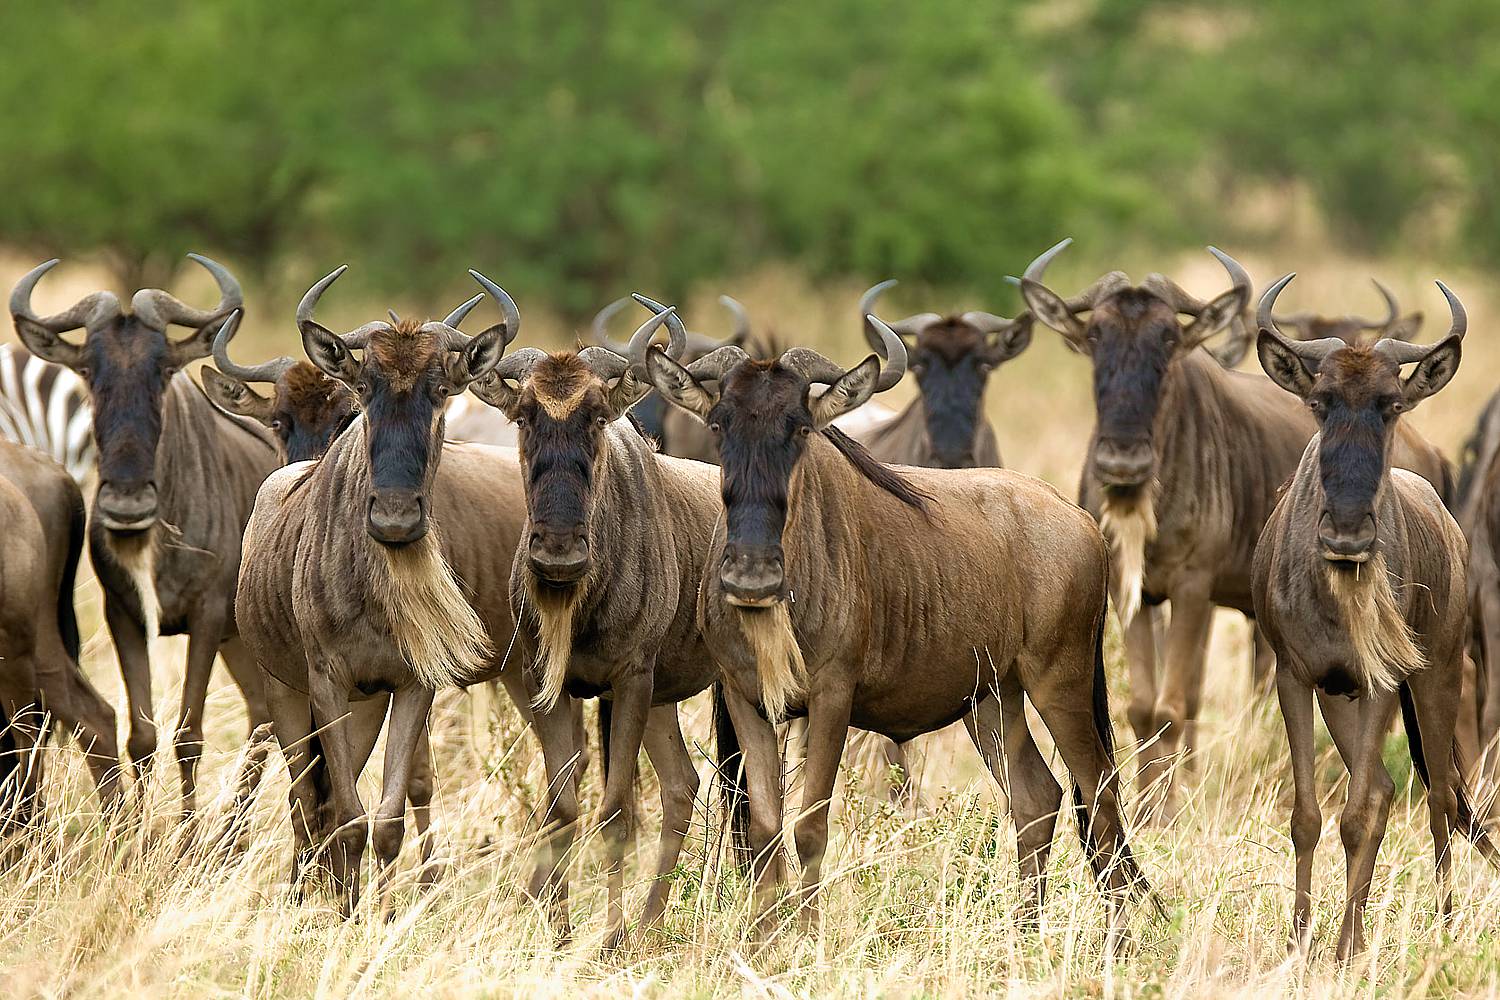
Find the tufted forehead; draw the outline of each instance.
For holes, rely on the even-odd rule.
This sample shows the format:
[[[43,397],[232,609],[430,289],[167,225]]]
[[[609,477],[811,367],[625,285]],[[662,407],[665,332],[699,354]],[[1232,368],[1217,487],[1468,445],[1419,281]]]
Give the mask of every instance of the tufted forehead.
[[[1369,405],[1378,395],[1399,391],[1399,367],[1394,360],[1367,347],[1348,347],[1336,351],[1323,360],[1319,368],[1319,384],[1331,387],[1352,406]]]
[[[575,352],[556,352],[539,361],[531,370],[524,392],[532,397],[548,416],[555,420],[565,420],[588,397],[590,390],[596,388],[602,393],[604,382]]]
[[[753,419],[761,419],[774,417],[802,404],[807,385],[806,379],[791,369],[784,367],[777,360],[759,361],[751,359],[742,362],[729,372],[723,384],[721,399],[738,413]]]
[[[951,366],[981,347],[986,337],[977,329],[957,316],[951,316],[923,328],[916,340],[916,351],[931,350]]]
[[[403,320],[394,327],[381,328],[372,333],[366,348],[366,359],[374,361],[376,367],[389,380],[391,388],[397,392],[408,392],[430,368],[444,349],[434,334],[423,330],[421,321]]]
[[[1095,307],[1092,313],[1091,320],[1096,322],[1101,319],[1116,318],[1126,329],[1143,330],[1149,321],[1156,320],[1176,324],[1176,313],[1172,306],[1150,290],[1138,287],[1128,287],[1119,291]]]
[[[325,375],[309,362],[300,360],[282,376],[280,387],[286,407],[294,413],[313,413],[320,412],[334,404],[350,400],[349,394],[339,382]]]

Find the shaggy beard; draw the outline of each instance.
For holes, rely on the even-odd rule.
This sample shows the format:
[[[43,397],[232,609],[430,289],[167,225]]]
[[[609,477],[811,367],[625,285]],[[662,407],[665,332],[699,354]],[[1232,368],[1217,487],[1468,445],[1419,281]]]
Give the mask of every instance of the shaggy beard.
[[[397,549],[379,545],[375,560],[375,597],[384,611],[394,641],[418,682],[429,689],[461,684],[480,672],[493,652],[485,629],[441,553],[435,531],[430,531],[422,539]]]
[[[1355,655],[1354,669],[1363,693],[1376,694],[1392,691],[1405,677],[1427,666],[1425,655],[1417,646],[1415,636],[1396,600],[1383,552],[1377,553],[1369,561],[1350,570],[1330,567],[1327,574],[1329,589],[1337,605]]]
[[[138,597],[147,644],[153,642],[159,636],[160,608],[154,577],[157,548],[157,531],[154,527],[138,534],[127,536],[108,536],[108,547],[116,563],[126,574]]]
[[[1118,571],[1119,582],[1116,607],[1122,628],[1129,626],[1140,609],[1145,565],[1145,547],[1156,538],[1157,524],[1154,508],[1155,483],[1128,496],[1105,492],[1100,520],[1101,530],[1110,544],[1111,553]]]
[[[762,610],[737,610],[739,626],[755,659],[763,709],[773,725],[785,717],[788,702],[805,694],[808,677],[804,658],[794,633],[787,604],[778,601],[773,607]]]
[[[537,626],[538,648],[535,664],[541,678],[540,688],[533,701],[534,709],[545,713],[552,711],[560,700],[573,646],[575,616],[582,597],[581,585],[556,588],[540,584],[532,572],[525,573],[525,589]]]

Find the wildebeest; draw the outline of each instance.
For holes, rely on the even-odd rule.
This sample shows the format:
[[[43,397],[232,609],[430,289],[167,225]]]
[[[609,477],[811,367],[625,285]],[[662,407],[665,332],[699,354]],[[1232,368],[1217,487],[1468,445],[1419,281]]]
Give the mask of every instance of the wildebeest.
[[[1414,765],[1428,787],[1428,809],[1437,867],[1438,911],[1445,918],[1451,910],[1449,845],[1454,826],[1473,839],[1492,863],[1500,860],[1466,802],[1462,768],[1455,768],[1454,734],[1466,630],[1465,538],[1431,484],[1412,472],[1392,468],[1391,455],[1401,416],[1448,383],[1458,368],[1467,319],[1458,298],[1439,281],[1453,314],[1449,334],[1434,346],[1417,346],[1386,338],[1370,346],[1351,346],[1338,337],[1296,343],[1277,332],[1271,307],[1293,274],[1267,288],[1258,311],[1260,361],[1272,380],[1304,401],[1319,426],[1262,534],[1254,562],[1254,601],[1258,619],[1277,656],[1277,687],[1291,752],[1295,797],[1291,825],[1297,868],[1293,939],[1305,950],[1311,936],[1311,872],[1322,823],[1316,788],[1312,692],[1317,690],[1324,718],[1350,775],[1348,798],[1339,826],[1347,860],[1348,886],[1337,954],[1344,959],[1364,948],[1363,913],[1395,786],[1382,760],[1383,741],[1399,703]],[[1403,365],[1415,366],[1402,380]]]
[[[347,269],[342,266],[312,286],[298,306],[297,321],[308,356],[321,371],[355,391],[362,411],[317,463],[289,466],[266,480],[247,531],[237,599],[247,643],[267,676],[277,735],[294,778],[291,806],[297,849],[293,875],[309,851],[321,804],[315,783],[302,780],[314,731],[326,765],[336,829],[327,853],[342,912],[350,913],[359,895],[359,868],[367,840],[373,840],[383,891],[402,842],[414,751],[422,739],[435,688],[496,677],[515,635],[506,584],[525,506],[515,454],[507,449],[443,444],[443,402],[493,367],[520,324],[511,298],[486,281],[504,311],[504,320],[471,338],[442,321],[375,321],[339,336],[316,322],[313,311],[324,291]],[[356,725],[344,725],[354,703],[386,692],[391,697],[382,796],[369,831],[354,780],[364,762],[356,747]]]
[[[42,263],[18,281],[9,303],[20,338],[36,356],[72,369],[87,383],[94,412],[93,433],[98,449],[98,488],[92,503],[89,534],[92,564],[105,593],[105,616],[119,659],[130,707],[129,755],[141,775],[156,746],[148,639],[157,634],[188,634],[189,646],[181,709],[174,739],[186,814],[196,808],[196,769],[202,751],[204,706],[214,655],[219,652],[245,697],[253,731],[268,720],[258,672],[237,638],[233,602],[242,535],[259,484],[278,463],[276,445],[261,427],[219,412],[181,368],[207,355],[220,325],[243,304],[239,284],[223,266],[196,254],[189,256],[212,274],[220,289],[220,302],[209,310],[190,307],[163,290],[141,289],[133,295],[129,315],[110,291],[95,292],[61,313],[39,317],[31,307],[32,290],[58,260]],[[194,330],[186,338],[171,340],[166,332],[173,324]],[[83,327],[83,343],[69,343],[60,334]]]
[[[566,771],[560,770],[576,753],[568,703],[574,698],[607,697],[612,703],[605,740],[605,785],[599,814],[608,851],[609,947],[618,947],[624,936],[622,863],[634,821],[633,785],[642,742],[660,781],[663,815],[655,878],[644,908],[642,927],[654,924],[665,908],[699,782],[681,733],[676,704],[706,689],[719,675],[697,628],[697,595],[718,506],[716,470],[702,463],[662,456],[625,414],[649,388],[643,371],[646,346],[663,321],[670,331],[669,354],[682,355],[687,333],[674,312],[642,299],[659,310],[637,330],[622,355],[602,346],[549,354],[533,347],[515,351],[472,389],[476,395],[500,409],[518,426],[528,519],[511,576],[512,603],[518,616],[533,624],[538,646],[535,725],[543,744],[552,799],[547,812],[559,826],[551,857],[532,884],[534,891],[556,894],[556,911],[566,933],[567,880],[564,865],[578,809]]]
[[[1163,275],[1153,274],[1135,287],[1123,272],[1108,272],[1082,293],[1066,300],[1041,283],[1046,266],[1071,240],[1064,240],[1034,260],[1022,278],[1022,293],[1035,316],[1091,359],[1096,418],[1080,490],[1082,503],[1098,519],[1113,549],[1113,586],[1131,672],[1130,721],[1139,742],[1158,740],[1144,751],[1137,778],[1147,798],[1168,809],[1176,802],[1178,754],[1194,748],[1208,638],[1215,604],[1253,615],[1251,568],[1256,540],[1274,505],[1277,488],[1291,476],[1317,425],[1297,399],[1263,376],[1228,370],[1198,346],[1242,316],[1251,292],[1250,276],[1228,254],[1209,248],[1230,275],[1231,287],[1209,301],[1199,301]],[[1441,485],[1450,477],[1443,457],[1404,424],[1397,429],[1395,462]],[[1170,603],[1164,671],[1158,679],[1156,640],[1148,615],[1136,613],[1142,604]]]
[[[985,311],[970,311],[959,314],[917,313],[889,325],[907,342],[910,367],[918,383],[919,395],[891,420],[867,430],[858,438],[874,458],[885,463],[938,468],[1002,467],[1002,463],[994,428],[983,413],[983,397],[989,375],[1002,364],[1018,356],[1031,342],[1032,318],[1028,312],[1011,320]],[[872,313],[880,294],[897,282],[888,279],[868,289],[860,299],[860,315],[867,340],[878,350],[880,338],[864,318]]]
[[[814,351],[795,347],[771,361],[753,361],[737,348],[723,348],[685,368],[657,349],[648,354],[648,373],[659,392],[706,423],[720,442],[722,506],[699,595],[698,619],[710,652],[724,669],[723,694],[741,740],[755,718],[806,714],[809,730],[803,809],[795,835],[810,920],[827,843],[829,803],[850,724],[902,742],[963,718],[990,771],[1001,781],[1002,737],[1023,873],[1037,902],[1062,792],[1034,745],[1021,710],[1023,690],[1031,698],[1072,774],[1087,853],[1110,900],[1146,887],[1126,844],[1117,795],[1102,659],[1108,556],[1101,534],[1087,515],[1039,480],[1004,470],[891,470],[829,425],[835,418],[896,384],[906,369],[906,348],[894,330],[872,319],[883,349],[847,371]],[[744,746],[744,767],[729,770],[749,787],[748,812],[736,810],[736,825],[754,851],[761,913],[770,902],[781,819],[780,756],[772,738],[764,733]]]
[[[1500,773],[1500,754],[1494,746],[1500,731],[1500,392],[1487,402],[1465,447],[1454,510],[1469,542],[1468,582],[1474,641],[1471,645],[1477,663],[1472,705],[1464,706],[1459,735],[1466,735],[1464,723],[1472,723],[1473,741],[1483,753],[1487,781],[1493,782]]]
[[[43,755],[32,755],[45,735],[44,716],[49,716],[71,730],[82,746],[102,804],[112,808],[119,799],[118,755],[115,713],[84,676],[78,664],[80,636],[74,605],[75,576],[85,537],[85,510],[79,487],[63,467],[40,452],[0,440],[0,523],[6,526],[0,546],[0,745],[6,757],[0,763],[0,781],[14,781],[6,820],[29,820],[42,774]]]

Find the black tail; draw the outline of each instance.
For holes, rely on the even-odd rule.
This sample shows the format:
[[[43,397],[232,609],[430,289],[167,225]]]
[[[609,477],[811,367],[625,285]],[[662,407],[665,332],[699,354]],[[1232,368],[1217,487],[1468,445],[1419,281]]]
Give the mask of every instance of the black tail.
[[[717,781],[729,824],[732,851],[737,867],[747,870],[752,857],[750,842],[750,815],[748,789],[745,774],[743,753],[724,698],[723,680],[714,683],[712,688],[713,724],[715,733]]]
[[[612,722],[612,700],[601,698],[597,701],[598,707],[597,722],[600,751],[600,773],[602,781],[607,781],[608,775],[610,751],[610,733]]]
[[[1457,747],[1455,742],[1454,755],[1453,781],[1459,832],[1472,842],[1484,857],[1493,865],[1500,868],[1500,851],[1493,843],[1474,813],[1465,788],[1464,771],[1457,754]],[[1398,692],[1403,722],[1408,738],[1409,750],[1414,767],[1424,787],[1430,790],[1430,778],[1413,693],[1406,681],[1399,685]]]
[[[70,493],[71,504],[69,545],[59,589],[57,610],[59,632],[68,655],[76,662],[81,654],[81,635],[77,620],[74,598],[76,573],[80,560],[86,533],[86,513],[81,494],[75,487]]]
[[[1092,702],[1092,712],[1095,731],[1104,749],[1110,765],[1114,767],[1115,751],[1104,662],[1104,635],[1107,613],[1100,615],[1095,637]],[[1129,881],[1131,895],[1135,897],[1146,896],[1160,916],[1166,917],[1166,906],[1153,890],[1134,858],[1123,831],[1123,804],[1116,781],[1116,802],[1120,811],[1121,829],[1117,846],[1117,861]],[[1091,840],[1091,821],[1081,788],[1074,780],[1073,793],[1077,829],[1086,855],[1102,885],[1105,872],[1105,860]]]

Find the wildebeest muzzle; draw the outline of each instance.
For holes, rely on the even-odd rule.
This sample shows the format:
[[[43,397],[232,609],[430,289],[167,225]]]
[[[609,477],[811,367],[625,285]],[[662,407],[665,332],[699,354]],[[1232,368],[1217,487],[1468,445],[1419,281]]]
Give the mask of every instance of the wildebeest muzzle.
[[[729,604],[744,607],[770,607],[783,598],[785,583],[783,554],[781,546],[747,546],[730,543],[726,548],[720,568],[720,581]]]
[[[370,495],[367,513],[367,531],[375,541],[388,546],[401,546],[417,541],[426,535],[428,528],[426,505],[420,493],[394,490],[381,490]]]

